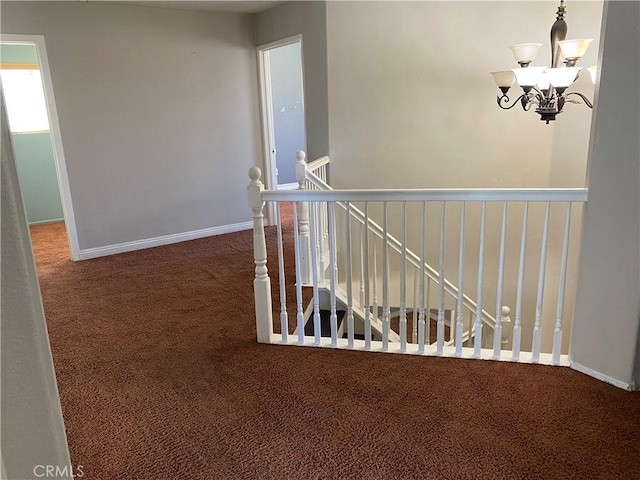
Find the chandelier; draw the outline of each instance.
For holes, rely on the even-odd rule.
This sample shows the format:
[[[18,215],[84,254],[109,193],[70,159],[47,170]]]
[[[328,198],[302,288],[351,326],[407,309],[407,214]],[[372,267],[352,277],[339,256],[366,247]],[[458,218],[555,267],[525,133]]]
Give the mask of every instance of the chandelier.
[[[520,68],[505,71],[491,72],[498,87],[503,94],[497,97],[497,102],[501,109],[509,110],[519,103],[525,111],[531,110],[532,104],[536,106],[535,111],[547,125],[561,113],[566,102],[580,104],[580,100],[571,97],[579,97],[588,108],[593,108],[592,102],[585,96],[578,92],[566,92],[567,88],[571,86],[578,77],[582,68],[575,65],[584,54],[593,39],[587,39],[565,40],[567,31],[567,25],[564,19],[566,8],[562,0],[557,11],[556,20],[552,26],[550,35],[552,67],[544,67],[530,66],[542,44],[538,43],[526,43],[514,45],[510,47]],[[516,80],[524,93],[510,104],[507,93]],[[587,69],[590,75],[591,81],[595,84],[596,67],[592,66]]]

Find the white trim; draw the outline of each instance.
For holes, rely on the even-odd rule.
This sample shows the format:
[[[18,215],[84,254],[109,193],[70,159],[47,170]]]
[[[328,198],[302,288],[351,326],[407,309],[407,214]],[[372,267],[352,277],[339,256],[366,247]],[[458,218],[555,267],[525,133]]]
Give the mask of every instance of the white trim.
[[[264,163],[263,166],[263,182],[267,189],[274,189],[276,184],[276,168],[272,153],[275,148],[275,141],[272,122],[269,120],[273,118],[272,109],[270,77],[270,66],[267,51],[258,47],[258,60],[260,91],[261,115]]]
[[[292,182],[290,183],[282,184],[278,184],[277,186],[277,190],[294,190],[298,189],[299,185],[298,182]]]
[[[476,188],[474,189],[405,189],[401,190],[385,189],[337,190],[306,190],[288,191],[266,190],[262,191],[262,200],[267,201],[327,201],[376,202],[389,201],[393,202],[406,201],[525,201],[554,202],[587,202],[588,188],[573,188],[561,189],[549,188],[535,189],[531,188],[515,189],[507,189],[503,188],[495,189]]]
[[[577,371],[617,387],[626,390],[631,390],[633,389],[631,384],[614,378],[584,366],[578,363],[571,360],[569,366],[573,369]]]
[[[264,51],[284,46],[292,44],[299,42],[302,43],[302,38],[303,38],[302,34],[298,34],[271,42],[266,44],[260,45],[257,47],[259,51]]]
[[[554,364],[551,353],[541,353],[538,362],[533,361],[531,352],[523,352],[519,361],[513,362],[511,358],[511,351],[502,350],[499,359],[493,356],[493,349],[481,348],[481,357],[475,357],[474,347],[463,347],[461,356],[456,355],[455,346],[444,346],[442,354],[437,353],[437,344],[425,345],[425,351],[421,353],[417,344],[407,344],[407,349],[402,352],[400,342],[390,343],[388,349],[383,349],[382,341],[372,339],[370,351],[366,347],[365,340],[354,340],[354,347],[350,349],[347,338],[338,338],[336,347],[332,346],[331,337],[321,337],[319,345],[316,345],[314,336],[305,336],[302,344],[298,343],[297,335],[289,335],[287,342],[282,342],[282,335],[277,333],[271,333],[269,343],[304,347],[327,348],[332,348],[361,351],[373,353],[400,354],[406,355],[447,357],[513,363],[555,366],[565,368],[569,366],[568,355],[561,355],[559,364]]]
[[[44,225],[54,223],[63,222],[65,218],[60,218],[58,219],[52,219],[39,221],[31,222],[30,221],[29,226],[33,226]]]
[[[133,251],[176,243],[212,236],[246,230],[253,228],[253,221],[245,222],[214,227],[198,230],[175,234],[166,235],[158,237],[139,240],[111,245],[80,250],[78,259],[83,260]]]
[[[75,261],[81,259],[74,211],[72,201],[60,129],[47,53],[43,35],[33,35],[1,34],[0,39],[1,43],[31,44],[36,46],[47,108],[52,142],[64,216],[70,251],[71,259]]]

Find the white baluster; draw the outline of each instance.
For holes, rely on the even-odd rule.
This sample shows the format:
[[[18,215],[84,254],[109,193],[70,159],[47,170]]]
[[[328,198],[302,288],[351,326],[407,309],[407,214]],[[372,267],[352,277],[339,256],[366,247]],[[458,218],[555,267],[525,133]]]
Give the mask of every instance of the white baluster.
[[[282,230],[280,208],[280,203],[276,203],[276,210],[275,208],[277,227],[278,262],[279,268],[279,282],[280,304],[280,313],[281,327],[282,343],[288,343],[288,319],[286,303],[286,290],[285,279],[284,258],[283,247]]]
[[[418,335],[419,299],[419,269],[414,267],[413,286],[413,300],[412,323],[412,343],[414,344],[418,343]]]
[[[321,339],[320,309],[319,304],[319,288],[318,286],[319,274],[317,266],[319,258],[318,260],[317,248],[311,248],[311,257],[313,268],[312,267],[313,303],[314,307],[313,311],[314,341],[315,345],[320,345]],[[311,238],[316,239],[318,232],[316,231],[317,221],[317,209],[315,204],[312,204],[310,210],[311,214],[310,223]]]
[[[309,218],[309,204],[301,201],[299,213],[299,235],[296,240],[298,241],[300,252],[300,267],[301,281],[308,286],[311,282],[311,250],[312,246],[310,237]],[[306,173],[307,165],[305,160],[306,156],[305,151],[297,151],[296,156],[297,160],[295,170],[299,190],[303,190],[307,189]]]
[[[365,303],[363,307],[365,312],[365,346],[366,350],[371,350],[371,322],[370,299],[369,251],[369,225],[368,206],[368,202],[364,202],[364,218],[365,222],[364,227],[364,267],[365,289]]]
[[[249,172],[250,182],[247,189],[248,193],[248,204],[253,212],[253,243],[255,268],[254,291],[257,337],[257,341],[263,343],[270,343],[273,327],[270,279],[268,275],[266,243],[264,232],[264,224],[263,215],[264,203],[262,199],[263,184],[260,180],[261,172],[258,167],[250,167]]]
[[[465,226],[465,214],[466,202],[462,202],[461,211],[459,246],[458,283],[458,289],[456,311],[457,316],[456,323],[456,338],[455,342],[456,350],[456,356],[462,356],[463,338],[463,296],[464,292],[463,285],[464,276]]]
[[[419,294],[420,298],[419,302],[418,327],[418,352],[422,354],[425,350],[425,285],[426,269],[425,265],[426,259],[426,202],[422,202],[422,211],[421,250],[420,263],[421,269]]]
[[[299,243],[295,240],[294,245],[295,271],[296,271],[296,292],[297,314],[297,321],[298,343],[303,345],[304,341],[304,316],[302,296],[302,277],[300,260],[301,262],[300,248]],[[298,239],[298,231],[297,202],[293,202],[293,218],[294,238]]]
[[[501,342],[503,347],[507,345],[509,341],[511,334],[511,321],[510,317],[511,309],[507,306],[502,306],[501,309],[502,329],[502,333]]]
[[[321,202],[322,221],[323,229],[322,231],[323,235],[322,241],[323,239],[324,257],[325,261],[324,265],[325,270],[330,267],[329,253],[329,230],[328,225],[329,221],[328,216],[328,202]]]
[[[329,207],[328,202],[322,202],[323,225],[324,227],[323,231],[323,235],[325,254],[326,261],[325,265],[328,270],[330,267],[330,255],[329,251],[330,245],[329,219],[328,211]]]
[[[519,264],[516,303],[515,321],[513,329],[512,344],[512,361],[518,361],[519,359],[521,346],[521,332],[522,310],[524,275],[525,268],[526,246],[528,219],[528,213],[529,203],[525,201],[523,216],[521,239]]]
[[[482,345],[482,302],[484,273],[484,257],[485,235],[486,202],[482,202],[482,208],[480,234],[479,260],[478,273],[478,284],[477,303],[475,327],[474,357],[480,358]]]
[[[456,335],[455,336],[456,326],[456,315],[455,311],[452,310],[450,313],[450,320],[449,318],[450,327],[448,341],[450,345],[453,345],[455,341]]]
[[[504,268],[506,233],[507,211],[508,205],[506,201],[503,204],[503,212],[501,234],[499,257],[499,259],[497,293],[496,304],[496,315],[493,344],[493,359],[500,359],[502,341],[502,308],[503,290]]]
[[[378,311],[378,306],[377,283],[377,246],[376,237],[374,236],[372,240],[373,246],[373,276],[372,281],[373,295],[373,299],[372,318],[376,320],[379,318]]]
[[[335,202],[328,202],[328,216],[330,269],[330,318],[331,340],[333,348],[337,346],[337,330],[336,291],[338,273],[337,260],[336,222],[335,217]]]
[[[562,343],[562,321],[564,305],[566,279],[568,256],[568,251],[570,227],[571,207],[571,202],[568,202],[567,208],[561,265],[559,290],[553,341],[552,359],[554,364],[559,364],[560,360]]]
[[[383,348],[382,346],[383,351],[387,351],[389,344],[390,315],[389,294],[389,270],[388,247],[388,234],[387,225],[388,207],[387,202],[383,202],[383,237],[382,241],[383,272],[382,284],[383,294],[383,312],[382,316],[383,332]]]
[[[345,227],[346,237],[346,277],[347,299],[347,327],[348,347],[353,350],[354,344],[354,326],[353,303],[352,280],[352,257],[351,234],[351,206],[350,202],[346,202],[346,223]],[[360,281],[362,284],[362,277]]]
[[[406,291],[406,265],[407,261],[406,230],[406,202],[402,202],[402,252],[400,280],[400,317],[399,321],[401,342],[401,352],[406,352],[407,344],[407,326]]]
[[[431,342],[430,336],[432,317],[431,319],[430,298],[430,293],[431,279],[428,275],[425,280],[426,282],[425,310],[425,344],[430,346]],[[425,257],[425,263],[426,261],[426,255]]]
[[[537,363],[539,359],[541,344],[541,321],[543,304],[545,281],[546,262],[548,239],[548,228],[550,212],[550,202],[546,202],[546,206],[545,221],[544,225],[540,261],[540,266],[538,284],[538,291],[536,307],[536,313],[533,336],[532,355],[532,362]]]
[[[364,266],[365,262],[364,249],[363,224],[359,224],[359,236],[360,240],[359,244],[360,248],[359,252],[360,254],[360,262],[359,295],[359,302],[362,309],[365,309],[365,284],[364,286],[365,270]]]
[[[437,341],[436,354],[442,354],[444,342],[444,313],[445,291],[444,286],[445,272],[444,268],[445,256],[445,224],[446,202],[442,202],[441,223],[440,249],[439,270],[439,299],[437,325]]]
[[[315,202],[316,212],[317,227],[316,234],[316,242],[319,254],[319,279],[324,282],[326,270],[325,255],[326,251],[326,247],[324,231],[325,230],[324,213],[324,208],[325,202]]]

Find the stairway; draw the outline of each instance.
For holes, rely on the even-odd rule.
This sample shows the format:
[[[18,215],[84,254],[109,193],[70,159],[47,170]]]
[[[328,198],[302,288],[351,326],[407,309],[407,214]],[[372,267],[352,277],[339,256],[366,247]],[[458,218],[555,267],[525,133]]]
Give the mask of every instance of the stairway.
[[[330,310],[324,309],[320,309],[320,325],[321,337],[331,337]],[[429,344],[435,343],[437,338],[437,309],[430,309],[429,336]],[[347,338],[347,333],[346,328],[343,323],[346,313],[344,310],[337,310],[337,331],[338,337]],[[397,306],[390,309],[390,327],[392,331],[399,332],[399,322],[400,310]],[[305,336],[314,336],[314,328],[312,311],[309,311],[309,315],[305,320],[304,332]],[[407,309],[407,342],[412,343],[412,335],[413,309]],[[450,324],[453,314],[452,310],[445,310],[445,340],[448,340],[450,336]],[[354,338],[364,340],[364,334],[360,333],[354,333]],[[379,339],[380,335],[374,330],[372,334],[372,340]],[[381,306],[378,309],[378,318],[382,317],[383,312]]]
[[[330,315],[331,315],[330,310],[321,309],[319,312],[320,314],[320,323],[321,337],[331,337]],[[304,330],[305,336],[314,336],[313,315],[310,315],[305,322]],[[346,312],[342,310],[336,311],[337,317],[338,334],[340,335],[343,320]]]

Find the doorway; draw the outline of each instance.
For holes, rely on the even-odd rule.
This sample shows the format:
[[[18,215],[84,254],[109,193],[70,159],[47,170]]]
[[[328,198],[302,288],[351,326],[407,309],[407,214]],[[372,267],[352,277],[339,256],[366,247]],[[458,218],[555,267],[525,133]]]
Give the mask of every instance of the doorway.
[[[296,152],[300,150],[306,150],[306,135],[302,46],[302,35],[298,35],[258,47],[260,89],[261,93],[263,143],[264,147],[264,181],[267,189],[294,189],[298,187],[295,174]],[[274,223],[275,215],[270,209],[267,213],[270,225]]]
[[[79,260],[79,248],[62,143],[45,45],[43,36],[21,35],[3,35],[0,39],[0,70],[2,93],[7,110],[15,158],[29,225],[53,222],[64,220],[72,260]]]

